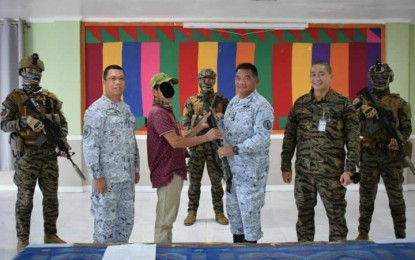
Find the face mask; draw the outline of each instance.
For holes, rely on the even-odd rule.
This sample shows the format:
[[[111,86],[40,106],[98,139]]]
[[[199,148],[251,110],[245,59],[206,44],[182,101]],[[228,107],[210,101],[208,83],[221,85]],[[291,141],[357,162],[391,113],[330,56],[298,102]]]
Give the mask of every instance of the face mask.
[[[167,82],[163,82],[160,86],[160,90],[164,97],[167,98],[172,98],[174,96],[175,92],[175,91],[171,83]]]

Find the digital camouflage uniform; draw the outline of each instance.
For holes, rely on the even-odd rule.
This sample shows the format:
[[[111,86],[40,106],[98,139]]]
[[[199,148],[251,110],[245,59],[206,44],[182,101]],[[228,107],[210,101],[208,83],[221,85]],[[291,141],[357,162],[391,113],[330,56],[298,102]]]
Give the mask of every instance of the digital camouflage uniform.
[[[345,218],[346,206],[345,194],[346,188],[340,184],[340,175],[345,171],[355,173],[359,157],[359,123],[356,111],[349,99],[329,89],[328,93],[320,102],[313,97],[313,91],[297,99],[289,114],[284,136],[281,167],[281,171],[291,171],[291,160],[296,149],[295,174],[295,189],[294,193],[298,212],[298,218],[296,226],[298,242],[314,241],[315,229],[314,218],[315,214],[314,209],[317,203],[317,193],[319,194],[325,207],[329,221],[329,241],[346,240],[348,231]],[[326,121],[325,131],[318,131],[318,124],[323,117]],[[347,149],[347,158],[346,156],[345,145]]]
[[[131,112],[129,106],[124,102],[113,103],[109,98],[104,95],[90,106],[87,110],[84,117],[83,146],[83,152],[87,167],[92,179],[105,178],[107,186],[107,193],[98,193],[93,188],[91,198],[91,211],[94,217],[94,242],[99,243],[111,242],[112,243],[127,243],[132,231],[134,223],[135,177],[135,173],[139,171],[139,154],[134,133],[135,127],[135,117]]]
[[[388,149],[388,145],[391,139],[391,137],[382,125],[375,119],[367,119],[361,109],[359,109],[361,124],[362,148],[360,164],[360,201],[359,210],[360,214],[358,231],[360,236],[364,235],[367,240],[374,209],[374,205],[380,179],[382,177],[389,200],[389,204],[393,221],[395,234],[396,238],[405,238],[406,235],[405,230],[406,223],[405,208],[405,204],[402,185],[404,181],[402,160],[403,156],[403,151],[396,151]],[[382,83],[381,79],[371,78],[376,86],[371,91],[378,104],[384,111],[390,123],[397,131],[401,136],[402,140],[407,141],[412,132],[411,121],[411,110],[410,105],[397,94],[390,93],[389,84],[393,79],[393,72],[390,70],[392,76],[392,80],[388,79],[386,84]],[[353,103],[362,109],[363,105],[373,106],[374,105],[363,96],[358,96]],[[382,64],[385,68],[390,69],[387,64]]]
[[[43,116],[51,120],[60,126],[60,133],[57,134],[64,139],[67,135],[67,122],[62,111],[62,102],[52,93],[44,89],[35,93],[31,92],[26,92],[22,89],[16,89],[8,95],[3,104],[1,120],[1,129],[6,132],[10,132],[17,133],[24,146],[20,146],[19,151],[13,151],[16,155],[14,181],[18,189],[16,205],[16,227],[18,240],[28,241],[30,232],[30,223],[33,206],[33,198],[37,181],[42,192],[43,196],[44,233],[48,235],[56,235],[57,231],[56,224],[58,216],[58,182],[59,172],[57,160],[56,148],[57,144],[46,142],[39,148],[35,143],[36,141],[44,132],[35,132],[25,124],[21,118],[29,116],[36,118],[36,114],[24,103],[27,99],[32,99]]]
[[[239,150],[238,154],[227,158],[233,175],[231,193],[227,193],[226,200],[226,207],[231,227],[231,233],[234,235],[243,235],[247,241],[258,241],[263,235],[261,227],[261,210],[265,203],[265,194],[269,168],[269,151],[271,142],[270,137],[274,118],[273,109],[269,102],[256,91],[254,91],[246,97],[242,99],[238,96],[233,97],[226,110],[222,126],[225,134],[224,139],[224,146],[238,146]]]
[[[201,182],[203,175],[204,168],[206,163],[208,173],[211,183],[211,190],[213,207],[215,213],[223,213],[223,199],[224,193],[222,185],[223,173],[221,163],[217,155],[217,145],[216,141],[210,141],[190,148],[190,157],[187,165],[187,169],[189,173],[190,183],[188,193],[189,200],[188,207],[188,211],[197,212],[199,205],[201,190]],[[201,92],[196,95],[189,97],[185,104],[183,115],[183,124],[186,131],[190,130],[196,126],[203,116],[203,93]],[[210,106],[214,98],[216,99],[214,108],[217,114],[218,113],[224,114],[228,103],[227,98],[221,94],[212,92],[208,95],[207,100]],[[199,135],[203,134],[208,130],[199,132]]]

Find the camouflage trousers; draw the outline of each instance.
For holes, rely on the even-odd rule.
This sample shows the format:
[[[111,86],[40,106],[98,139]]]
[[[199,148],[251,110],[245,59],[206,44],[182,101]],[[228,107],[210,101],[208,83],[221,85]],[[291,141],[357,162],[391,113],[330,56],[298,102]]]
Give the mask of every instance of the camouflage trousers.
[[[133,181],[129,182],[113,183],[107,183],[107,192],[102,194],[101,193],[97,193],[93,190],[91,197],[91,212],[94,217],[94,232],[93,237],[94,243],[127,243],[132,232],[134,221],[134,210],[135,190],[135,186]]]
[[[328,177],[322,173],[317,174],[310,172],[300,172],[296,171],[294,192],[296,204],[298,211],[298,219],[296,225],[297,238],[299,242],[314,241],[315,229],[315,223],[314,221],[315,213],[314,209],[317,203],[317,193],[319,194],[325,208],[329,223],[329,241],[333,241],[346,240],[348,231],[345,215],[347,203],[345,197],[346,188],[341,185],[339,176],[334,176]]]
[[[215,213],[223,213],[223,200],[224,193],[222,185],[223,173],[221,166],[221,162],[216,162],[215,156],[217,156],[216,149],[212,149],[212,145],[210,143],[207,143],[191,148],[191,156],[188,162],[187,169],[189,173],[189,179],[190,181],[188,193],[189,200],[188,207],[188,211],[192,211],[197,212],[199,205],[201,190],[201,182],[203,175],[204,168],[206,163],[208,173],[211,183],[211,191],[213,207]]]
[[[33,207],[33,199],[37,181],[43,196],[42,206],[43,206],[44,230],[45,234],[57,234],[56,224],[59,212],[58,192],[58,182],[59,172],[55,150],[50,148],[40,149],[35,147],[31,149],[26,147],[26,150],[20,159],[16,160],[15,165],[14,183],[16,184],[18,191],[15,209],[16,227],[17,235],[18,239],[25,240],[29,239],[30,229],[31,215]]]
[[[381,176],[389,199],[389,204],[393,221],[394,229],[396,238],[406,238],[406,217],[405,213],[406,209],[403,193],[403,188],[402,186],[404,181],[402,164],[399,158],[393,157],[385,153],[373,152],[365,148],[362,152],[362,158],[360,164],[360,186],[359,190],[360,196],[360,201],[359,210],[360,214],[358,231],[361,232],[369,233],[373,214],[375,201],[378,189],[378,184],[380,180]]]

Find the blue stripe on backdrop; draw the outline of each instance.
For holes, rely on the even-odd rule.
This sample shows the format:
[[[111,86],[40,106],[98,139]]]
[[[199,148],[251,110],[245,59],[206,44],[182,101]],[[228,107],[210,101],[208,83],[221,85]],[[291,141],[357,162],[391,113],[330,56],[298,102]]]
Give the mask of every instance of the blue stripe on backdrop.
[[[218,76],[217,83],[218,81],[218,92],[225,96],[230,100],[235,94],[235,83],[234,79],[235,73],[234,71],[236,66],[235,62],[236,56],[237,43],[231,42],[219,42],[218,49],[218,63],[217,67],[219,72],[217,72]]]
[[[314,43],[312,49],[312,63],[316,62],[317,61],[325,61],[329,63],[330,63],[330,48],[331,44],[327,43]]]
[[[365,71],[368,71],[371,66],[376,63],[376,59],[381,59],[381,44],[379,43],[368,43],[367,46],[367,62],[368,60],[367,66],[367,70]],[[367,85],[371,88],[373,87],[371,82],[370,81],[368,77],[367,80]],[[383,63],[386,61],[382,61]]]
[[[130,107],[133,114],[137,117],[143,117],[143,111],[141,87],[141,43],[132,42],[124,42],[123,45],[122,56],[123,68],[125,72],[126,78],[126,88],[124,92],[124,100]]]

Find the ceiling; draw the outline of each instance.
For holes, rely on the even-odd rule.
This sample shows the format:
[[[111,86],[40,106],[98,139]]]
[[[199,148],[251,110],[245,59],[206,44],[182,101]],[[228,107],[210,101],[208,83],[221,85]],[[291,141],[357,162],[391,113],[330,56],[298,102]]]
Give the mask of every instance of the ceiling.
[[[95,21],[122,21],[127,22],[158,21],[162,22],[167,21],[175,22],[190,21],[197,21],[210,22],[214,21],[227,22],[293,22],[320,23],[387,23],[394,22],[415,23],[415,0],[345,0],[341,1],[335,0],[118,0],[0,0],[0,18],[22,18],[31,22],[70,20]]]

